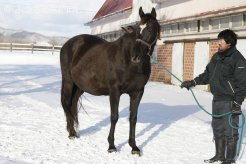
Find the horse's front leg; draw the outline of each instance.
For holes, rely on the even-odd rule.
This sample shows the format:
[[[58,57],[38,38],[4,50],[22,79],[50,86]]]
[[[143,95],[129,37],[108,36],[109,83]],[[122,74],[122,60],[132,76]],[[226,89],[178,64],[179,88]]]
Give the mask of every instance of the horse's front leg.
[[[110,96],[111,115],[111,125],[109,134],[108,139],[109,146],[108,151],[109,153],[114,152],[118,151],[117,150],[114,144],[114,139],[115,127],[118,120],[119,114],[118,115],[118,110],[120,95],[119,90],[115,89],[111,91]]]
[[[140,155],[140,151],[138,147],[136,146],[135,135],[136,125],[137,119],[138,107],[143,94],[144,90],[140,91],[136,91],[129,94],[130,96],[130,125],[129,140],[129,144],[132,148],[132,154],[136,154]]]

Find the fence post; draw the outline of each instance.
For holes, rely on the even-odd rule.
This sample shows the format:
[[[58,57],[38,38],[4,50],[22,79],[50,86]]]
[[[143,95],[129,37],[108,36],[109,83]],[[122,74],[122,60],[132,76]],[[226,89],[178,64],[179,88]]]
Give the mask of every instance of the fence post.
[[[54,45],[52,45],[52,56],[54,53]]]
[[[32,43],[32,54],[34,50],[34,43]]]
[[[10,44],[10,52],[12,52],[12,41]]]

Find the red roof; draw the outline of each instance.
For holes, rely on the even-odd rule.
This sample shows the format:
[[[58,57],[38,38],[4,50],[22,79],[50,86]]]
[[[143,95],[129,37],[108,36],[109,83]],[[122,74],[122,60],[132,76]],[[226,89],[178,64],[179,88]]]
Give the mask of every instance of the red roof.
[[[115,13],[122,11],[127,10],[132,8],[132,1],[134,0],[106,0],[100,9],[97,13],[92,20],[98,19],[105,16]]]

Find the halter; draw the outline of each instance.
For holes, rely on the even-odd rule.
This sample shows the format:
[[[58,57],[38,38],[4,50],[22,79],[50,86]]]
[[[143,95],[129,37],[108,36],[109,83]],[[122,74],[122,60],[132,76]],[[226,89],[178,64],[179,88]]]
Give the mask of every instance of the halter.
[[[158,38],[158,30],[154,41],[151,43],[150,44],[145,41],[139,38],[135,40],[137,41],[135,42],[139,42],[147,46],[149,50],[148,52],[148,56],[151,56],[150,51],[151,51],[151,47],[155,44]]]

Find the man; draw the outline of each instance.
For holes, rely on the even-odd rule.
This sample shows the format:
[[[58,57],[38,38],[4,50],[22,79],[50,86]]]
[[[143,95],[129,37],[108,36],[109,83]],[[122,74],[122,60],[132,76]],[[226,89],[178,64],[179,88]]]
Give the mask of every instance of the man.
[[[236,49],[237,39],[237,35],[231,30],[227,29],[222,31],[218,35],[219,43],[219,47],[218,52],[214,54],[211,60],[206,67],[205,71],[194,79],[195,80],[185,81],[181,84],[181,88],[185,87],[188,89],[197,85],[203,85],[210,84],[211,93],[213,94],[212,113],[216,115],[221,114],[228,112],[232,112],[232,124],[237,127],[239,123],[239,116],[241,113],[241,105],[246,95],[246,61],[242,54]],[[215,143],[216,152],[214,157],[203,162],[207,163],[222,162],[222,164],[228,164],[235,163],[235,159],[237,147],[238,136],[238,130],[231,127],[228,123],[229,119],[227,115],[222,117],[212,117],[212,126]]]

